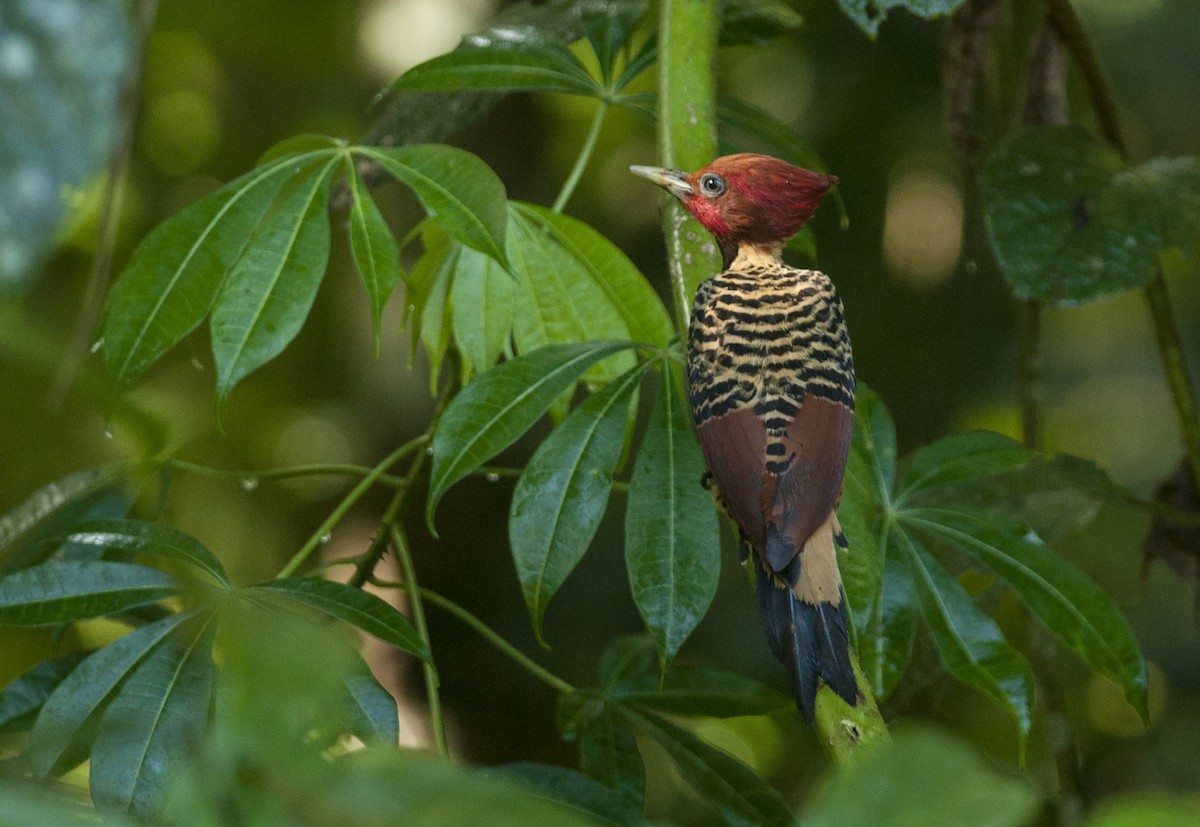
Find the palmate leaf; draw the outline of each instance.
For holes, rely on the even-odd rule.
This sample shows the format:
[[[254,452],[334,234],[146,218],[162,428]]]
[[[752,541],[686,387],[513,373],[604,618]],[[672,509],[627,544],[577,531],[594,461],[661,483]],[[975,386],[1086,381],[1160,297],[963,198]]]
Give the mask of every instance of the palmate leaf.
[[[344,680],[347,697],[348,729],[365,743],[375,742],[395,745],[399,739],[399,721],[396,701],[379,683],[369,671],[358,674],[346,676]]]
[[[686,413],[686,405],[676,392],[683,383],[675,381],[671,362],[663,361],[658,404],[635,460],[626,513],[626,562],[634,601],[657,646],[662,671],[706,613],[715,593],[720,565],[717,519],[708,494],[699,483],[704,472],[704,462]]]
[[[13,573],[0,581],[0,623],[21,626],[42,626],[97,617],[153,602],[179,593],[179,586],[169,574],[153,568],[120,562],[94,561],[63,562],[53,561]]]
[[[394,646],[426,660],[431,657],[419,634],[404,615],[380,598],[353,586],[319,578],[289,577],[266,581],[246,589],[247,593],[257,592],[275,595],[315,609],[330,616],[346,622]]]
[[[301,167],[318,157],[318,152],[280,158],[246,174],[159,225],[140,244],[108,295],[103,333],[105,366],[118,387],[125,387],[205,319],[213,305],[226,276],[241,255],[262,217],[286,181]]]
[[[179,613],[138,628],[90,655],[56,687],[43,704],[33,728],[30,739],[30,762],[35,777],[46,777],[63,773],[85,760],[100,715],[130,671],[183,622],[190,617],[190,613]]]
[[[568,806],[603,823],[623,827],[650,827],[642,813],[641,806],[623,799],[611,788],[586,774],[563,767],[532,762],[521,762],[501,766],[486,771],[486,776],[507,781],[545,798]]]
[[[143,819],[158,813],[164,804],[171,780],[170,770],[199,740],[208,719],[216,671],[211,654],[215,623],[212,615],[202,615],[183,627],[187,634],[170,637],[154,648],[123,682],[116,696],[103,712],[92,749],[89,785],[93,801],[99,809],[133,814]]]
[[[425,251],[405,279],[406,320],[411,334],[412,349],[415,353],[418,342],[423,345],[429,360],[430,376],[430,394],[436,396],[439,386],[441,365],[452,338],[449,297],[459,258],[464,250],[463,246],[455,242],[433,223],[426,221],[422,227],[421,237]]]
[[[128,499],[123,485],[130,468],[124,464],[114,464],[76,472],[42,487],[0,518],[0,576],[44,561],[59,545],[51,541],[88,514],[97,503],[116,494]]]
[[[460,247],[456,255],[449,290],[453,297],[451,303],[451,322],[454,340],[463,361],[462,369],[464,382],[468,382],[498,362],[503,355],[511,355],[511,338],[516,306],[517,281],[494,259],[470,248]]]
[[[86,656],[87,652],[73,652],[41,662],[23,674],[12,679],[0,692],[0,733],[4,733],[27,730],[32,724],[36,713],[40,710],[46,699]]]
[[[105,520],[81,523],[66,538],[66,542],[82,547],[111,548],[159,558],[167,562],[191,566],[205,573],[217,583],[228,589],[231,585],[223,567],[212,551],[190,535],[166,525],[135,520]]]
[[[336,158],[315,164],[288,182],[287,187],[227,277],[218,296],[211,317],[212,352],[215,360],[218,407],[242,378],[279,354],[300,330],[310,310],[326,268],[330,246],[328,199],[330,180]]]
[[[910,663],[920,612],[919,604],[908,569],[896,559],[887,559],[878,599],[878,622],[865,637],[869,639],[869,645],[859,644],[858,651],[863,672],[877,698],[886,699],[896,687]]]
[[[579,4],[580,23],[585,35],[595,54],[600,67],[602,80],[605,86],[610,86],[617,66],[618,56],[627,45],[632,33],[646,13],[649,3],[645,0],[592,0]]]
[[[583,372],[598,361],[632,347],[630,342],[602,341],[548,346],[496,366],[459,393],[442,414],[432,442],[433,457],[426,515],[430,525],[438,502],[448,488],[520,437],[541,417],[560,394],[575,383]]]
[[[509,537],[518,576],[538,641],[545,643],[542,625],[546,606],[588,549],[604,515],[611,490],[611,478],[622,455],[625,442],[629,403],[650,361],[637,366],[583,402],[542,442],[516,483],[509,516]]]
[[[581,770],[615,792],[620,797],[641,809],[645,797],[646,775],[645,766],[635,736],[611,703],[599,703],[597,712],[589,717],[576,732],[578,738]]]
[[[371,309],[375,351],[378,356],[381,338],[381,320],[384,307],[400,278],[401,270],[398,247],[384,218],[350,157],[346,157],[346,177],[352,197],[350,209],[350,232],[351,252],[367,293]]]

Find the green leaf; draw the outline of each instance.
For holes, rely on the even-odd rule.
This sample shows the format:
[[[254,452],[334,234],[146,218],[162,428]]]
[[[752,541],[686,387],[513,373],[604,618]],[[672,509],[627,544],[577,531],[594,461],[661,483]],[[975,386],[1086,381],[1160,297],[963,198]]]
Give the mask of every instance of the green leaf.
[[[71,671],[88,655],[84,652],[72,652],[40,663],[10,681],[0,693],[0,734],[27,730],[32,724],[36,713],[40,710],[46,699]]]
[[[875,529],[878,508],[873,476],[863,452],[856,450],[851,452],[843,479],[843,496],[838,508],[838,519],[848,544],[847,552],[839,555],[838,564],[844,588],[856,627],[861,630],[866,624],[878,598],[884,572],[885,546]]]
[[[217,298],[210,322],[219,406],[241,379],[279,354],[299,332],[313,304],[328,261],[330,245],[328,206],[330,179],[336,159],[312,165],[290,182],[226,279]]]
[[[1147,284],[1157,273],[1155,258],[1166,244],[1150,179],[1118,174],[1123,166],[1117,152],[1080,126],[1043,126],[1019,131],[998,144],[985,161],[980,183],[985,223],[993,252],[1016,297],[1076,303]]]
[[[1008,583],[1049,631],[1084,659],[1090,666],[1122,687],[1131,705],[1148,720],[1146,666],[1129,623],[1113,599],[1089,578],[1023,529],[1021,524],[996,518],[985,512],[967,512],[931,508],[907,511],[905,524],[946,541],[974,556]]]
[[[657,408],[634,463],[626,515],[626,562],[634,600],[650,633],[655,637],[662,671],[703,617],[715,593],[720,566],[717,518],[708,493],[700,484],[705,467],[686,412],[686,404],[677,396],[670,363],[664,361]]]
[[[588,549],[606,509],[611,488],[611,479],[624,448],[629,402],[650,362],[644,362],[586,400],[542,442],[516,483],[509,516],[509,540],[531,621],[538,640],[544,644],[543,617],[549,602]]]
[[[346,177],[353,199],[350,209],[350,235],[351,249],[355,264],[366,290],[371,307],[375,350],[378,356],[381,336],[381,320],[384,307],[400,278],[401,270],[398,247],[384,218],[351,159],[346,156]]]
[[[904,565],[893,559],[886,559],[881,589],[877,597],[879,602],[878,621],[867,624],[859,630],[857,650],[863,671],[878,699],[885,699],[893,692],[908,667],[911,657],[920,609],[911,577]]]
[[[603,301],[611,305],[626,327],[628,338],[664,348],[674,333],[669,316],[657,294],[646,278],[620,249],[600,233],[581,221],[537,205],[517,203],[514,209],[522,216],[544,227],[550,235],[582,268],[603,294]],[[572,299],[582,308],[590,311],[596,307],[596,300],[569,287]]]
[[[347,692],[350,730],[365,743],[377,742],[395,745],[399,739],[399,721],[396,701],[369,672],[346,676],[344,682]]]
[[[130,822],[107,815],[101,822],[93,809],[59,792],[30,785],[6,783],[0,785],[0,824],[4,827],[25,827],[29,825],[52,825],[56,827],[133,827]]]
[[[30,736],[30,762],[34,776],[43,778],[63,773],[81,762],[90,748],[95,723],[121,683],[132,669],[191,614],[179,613],[136,629],[90,655],[56,687],[43,704]]]
[[[139,245],[108,295],[103,333],[105,366],[119,388],[126,386],[204,320],[215,301],[228,272],[238,260],[283,184],[295,175],[298,167],[313,160],[317,153],[283,158],[250,172],[190,206],[158,226]]]
[[[411,189],[432,219],[454,239],[503,263],[507,215],[507,198],[504,186],[494,171],[478,157],[461,149],[439,144],[427,144],[392,148],[357,147],[354,154],[372,160]]]
[[[728,754],[706,743],[691,733],[652,713],[635,711],[622,707],[622,712],[636,728],[654,739],[670,755],[681,775],[700,796],[705,803],[716,808],[729,825],[791,825],[793,818],[780,794],[751,769]]]
[[[856,760],[826,779],[805,808],[802,821],[804,827],[932,827],[1022,827],[1031,823],[1039,803],[1038,795],[1024,779],[999,773],[970,746],[938,731],[919,729],[899,729],[889,741],[879,742],[876,748],[856,754]]]
[[[605,0],[605,2],[582,3],[579,8],[580,24],[598,60],[604,85],[610,85],[616,66],[618,56],[628,44],[631,34],[647,11],[648,3],[644,0]]]
[[[622,636],[612,640],[602,653],[597,664],[597,676],[600,683],[608,693],[612,693],[622,686],[640,681],[643,676],[653,673],[657,665],[656,648],[653,636],[645,633]]]
[[[825,171],[827,166],[815,150],[790,127],[777,120],[768,112],[738,99],[728,96],[720,96],[717,103],[718,123],[722,130],[731,130],[739,135],[761,144],[764,150],[789,162],[816,171]],[[837,198],[837,189],[833,196]]]
[[[459,247],[454,259],[451,309],[454,340],[463,359],[464,382],[469,382],[473,376],[484,372],[499,361],[502,356],[511,354],[511,333],[514,321],[516,281],[495,259],[469,248]]]
[[[1146,212],[1153,220],[1162,240],[1162,246],[1190,249],[1200,240],[1200,158],[1189,156],[1178,158],[1156,158],[1119,173],[1113,178],[1112,187],[1121,194],[1120,200],[1133,210]]]
[[[275,594],[316,609],[332,617],[342,620],[383,641],[426,660],[430,659],[430,653],[407,617],[378,597],[355,587],[321,578],[302,577],[272,579],[251,587],[246,591]]]
[[[1126,793],[1108,797],[1098,804],[1083,823],[1085,827],[1191,827],[1200,822],[1200,805],[1192,795],[1164,792]]]
[[[603,90],[566,45],[559,39],[536,27],[528,25],[510,25],[502,28],[467,36],[456,50],[417,65],[398,78],[391,86],[392,91],[433,91],[452,92],[467,89],[507,91],[546,91],[600,97]]]
[[[900,492],[896,498],[897,505],[902,505],[914,500],[920,501],[939,496],[939,489],[966,484],[983,477],[1020,471],[1037,456],[1023,445],[1008,437],[988,430],[949,435],[916,452],[906,464],[899,484]]]
[[[121,490],[129,468],[121,463],[76,472],[42,487],[0,518],[0,574],[5,574],[42,562],[59,546],[51,540],[81,519],[99,501]]]
[[[582,773],[564,767],[530,762],[500,765],[485,772],[486,777],[505,780],[547,799],[566,805],[584,814],[600,819],[603,823],[628,827],[650,827],[639,807],[620,798],[613,789]]]
[[[560,393],[572,385],[588,367],[607,357],[633,346],[627,342],[588,342],[548,346],[496,366],[460,392],[443,412],[433,437],[433,456],[426,516],[430,524],[438,502],[449,487],[517,439],[537,421]]]
[[[407,316],[412,335],[412,347],[415,352],[418,341],[424,345],[430,364],[430,391],[432,396],[438,393],[440,368],[451,339],[451,325],[447,315],[449,311],[449,292],[459,257],[465,248],[452,240],[431,222],[425,222],[421,232],[425,251],[406,279],[405,299],[407,303]]]
[[[869,36],[874,38],[891,9],[902,8],[920,17],[927,19],[949,15],[961,7],[966,0],[838,0],[839,5],[844,13]]]
[[[673,715],[704,716],[723,718],[753,715],[766,715],[792,704],[791,700],[776,690],[757,680],[732,672],[704,666],[675,666],[667,674],[660,690],[654,675],[643,673],[640,680],[628,682],[613,692],[613,697],[624,703]]]
[[[877,394],[859,382],[856,389],[856,400],[855,427],[852,442],[852,457],[857,454],[861,461],[857,466],[866,473],[865,479],[856,479],[855,486],[871,491],[871,496],[882,506],[891,504],[893,486],[895,482],[897,459],[897,445],[895,427],[887,408]]]
[[[1018,726],[1022,752],[1031,727],[1034,704],[1034,681],[1028,662],[1005,639],[993,620],[978,609],[962,587],[911,535],[899,529],[894,534],[911,578],[927,628],[946,668],[960,680],[989,696],[1013,716]]]
[[[196,620],[200,628],[189,631],[189,635],[169,638],[153,649],[130,674],[104,712],[93,745],[89,782],[92,798],[98,809],[132,814],[144,819],[156,815],[165,802],[173,771],[177,770],[201,737],[209,715],[215,670],[211,652],[214,629],[212,616]]]
[[[0,624],[23,626],[39,626],[97,617],[153,602],[179,593],[178,586],[170,575],[156,569],[124,563],[99,561],[61,562],[52,561],[14,573],[0,580]]]
[[[580,767],[583,772],[616,792],[618,796],[634,805],[640,811],[644,802],[646,782],[646,768],[635,737],[610,703],[599,703],[599,710],[578,732]]]
[[[323,134],[311,133],[304,133],[286,138],[273,145],[259,157],[256,166],[262,166],[270,162],[286,156],[316,153],[327,154],[329,150],[346,149],[347,141]]]
[[[232,587],[223,567],[214,554],[195,538],[183,532],[165,525],[127,519],[94,521],[79,525],[66,538],[66,542],[99,548],[114,548],[133,553],[155,557],[174,563],[180,563],[199,569],[227,589]]]

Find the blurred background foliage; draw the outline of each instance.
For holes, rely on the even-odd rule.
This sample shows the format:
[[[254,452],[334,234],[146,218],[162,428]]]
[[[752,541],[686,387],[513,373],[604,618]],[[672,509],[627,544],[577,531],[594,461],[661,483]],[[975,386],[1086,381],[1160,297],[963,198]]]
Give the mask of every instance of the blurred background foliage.
[[[105,402],[87,335],[96,312],[94,256],[110,247],[116,271],[149,228],[253,165],[261,153],[284,136],[315,131],[357,140],[373,129],[376,93],[404,70],[451,47],[495,15],[499,0],[161,1],[145,40],[135,30],[146,23],[121,3],[29,2],[0,4],[0,289],[0,513],[48,481],[106,460],[140,455],[137,433],[106,425]],[[838,176],[848,224],[829,206],[814,219],[820,265],[838,283],[853,331],[858,372],[886,401],[895,418],[902,452],[949,431],[985,426],[1017,437],[1015,309],[984,241],[974,177],[946,127],[940,71],[944,26],[895,11],[872,42],[829,0],[796,2],[805,25],[774,42],[723,49],[718,76],[723,88],[796,128]],[[385,313],[382,351],[374,355],[369,307],[352,266],[346,235],[335,230],[330,272],[304,331],[284,354],[238,386],[216,427],[208,344],[195,335],[148,374],[130,396],[157,419],[178,456],[218,467],[256,469],[315,462],[371,463],[424,428],[431,411],[426,367],[402,330],[403,296],[394,296]],[[1126,790],[1196,790],[1200,782],[1200,664],[1193,585],[1160,563],[1144,570],[1139,547],[1150,522],[1144,509],[1110,507],[1087,529],[1057,546],[1126,607],[1150,666],[1151,720],[1147,731],[1113,685],[1036,639],[1063,704],[1034,736],[1029,764],[1046,791],[1061,783],[1082,807]],[[1047,449],[1090,457],[1141,498],[1178,465],[1181,444],[1141,296],[1129,292],[1082,307],[1046,310],[1042,364]],[[1075,0],[1118,98],[1133,160],[1194,153],[1200,141],[1200,61],[1195,48],[1200,5],[1192,0]],[[529,759],[572,764],[574,750],[555,731],[551,692],[442,614],[430,624],[453,741],[459,754],[484,764]],[[238,583],[271,576],[311,533],[348,485],[337,477],[241,482],[178,474],[164,507],[171,523],[213,547]],[[512,481],[468,480],[440,506],[437,544],[411,520],[421,584],[453,597],[527,652],[537,649],[507,549],[505,523]],[[503,178],[511,198],[550,204],[571,167],[591,117],[592,103],[564,96],[514,94],[452,141],[481,156]],[[567,210],[613,239],[666,294],[657,200],[626,168],[656,161],[653,127],[633,113],[613,110],[592,162]],[[606,641],[639,628],[621,560],[619,508],[548,614],[543,663],[569,680],[587,681]],[[969,736],[1005,767],[1016,763],[1014,726],[999,708],[944,676],[930,647],[917,644],[920,684],[906,683],[884,709],[890,718],[938,720]],[[698,732],[784,785],[792,802],[821,767],[811,736],[786,709],[775,717],[702,721]],[[683,652],[774,682],[777,668],[760,640],[757,611],[730,552],[715,605]],[[1200,364],[1200,289],[1194,260],[1167,261],[1167,278],[1191,364]],[[1004,6],[992,61],[1018,67],[1040,20],[1041,2],[1020,0]],[[995,136],[1015,123],[1022,77],[989,74],[977,130]],[[29,71],[73,90],[62,122],[26,118],[18,82]],[[0,629],[0,684],[44,657],[50,634]],[[365,547],[386,499],[367,497],[326,543],[332,557]],[[110,238],[99,235],[107,164],[131,140],[121,215]],[[651,776],[648,811],[686,814],[691,806],[675,777]],[[409,193],[392,184],[375,195],[395,228],[409,228],[421,212]],[[145,59],[135,121],[127,131],[122,114],[135,110],[130,91],[101,94],[121,67]],[[79,35],[53,54],[15,33],[53,32],[55,26]],[[1056,768],[1053,755],[1069,727],[1082,754],[1079,767]],[[397,662],[393,688],[419,699],[419,676]],[[1014,642],[1024,635],[1021,613],[1001,605],[996,616]],[[113,633],[98,622],[79,629],[94,645]],[[133,32],[98,21],[101,9],[127,17]],[[500,459],[521,465],[534,442],[527,439]],[[1070,75],[1069,100],[1084,112],[1083,87]],[[417,744],[429,737],[415,716],[405,737]]]

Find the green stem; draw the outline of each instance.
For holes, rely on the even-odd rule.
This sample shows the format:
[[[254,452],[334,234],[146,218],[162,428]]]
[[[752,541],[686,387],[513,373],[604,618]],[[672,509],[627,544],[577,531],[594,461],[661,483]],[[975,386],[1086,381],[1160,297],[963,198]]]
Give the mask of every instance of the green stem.
[[[406,456],[424,445],[428,440],[428,435],[421,435],[395,450],[371,470],[343,499],[328,517],[301,548],[281,570],[276,577],[287,577],[293,575],[313,552],[321,546],[334,527],[369,489],[374,486],[390,467]],[[421,452],[418,456],[417,464],[425,454]]]
[[[857,705],[851,706],[826,685],[821,683],[816,697],[814,727],[822,744],[836,764],[845,764],[851,761],[860,745],[867,741],[888,740],[890,736],[887,726],[879,710],[872,690],[855,653],[851,650],[850,658],[859,688],[861,699]]]
[[[551,209],[557,213],[561,213],[575,190],[590,159],[594,152],[609,105],[609,101],[601,99],[599,102],[584,142],[576,161],[571,171]]]
[[[558,692],[564,694],[576,691],[574,687],[535,662],[477,618],[459,605],[437,593],[421,587],[419,590],[424,599],[448,612],[473,629],[516,663]]]
[[[428,454],[423,451],[418,453],[405,477],[382,516],[379,530],[361,559],[349,581],[350,586],[360,587],[370,579],[376,566],[386,550],[391,528],[398,523],[404,505],[417,477],[423,470]],[[429,439],[427,434],[423,439]]]
[[[1163,366],[1171,392],[1185,447],[1195,482],[1200,488],[1200,421],[1195,387],[1192,383],[1183,354],[1182,339],[1172,313],[1169,295],[1160,263],[1152,280],[1143,291],[1151,314]],[[1122,131],[1114,99],[1088,35],[1069,0],[1047,0],[1051,19],[1084,78],[1100,130],[1106,141],[1118,151],[1123,158],[1128,158],[1127,144]]]
[[[658,103],[659,144],[660,161],[664,166],[686,170],[698,169],[716,157],[716,90],[714,68],[721,4],[696,0],[660,0]],[[699,283],[719,271],[720,260],[715,244],[673,199],[664,214],[664,235],[666,240],[671,292],[678,330],[686,334],[692,300]]]
[[[324,464],[310,464],[255,471],[249,470],[220,469],[176,458],[170,458],[164,463],[174,469],[201,476],[219,479],[235,479],[245,482],[252,481],[256,483],[264,480],[326,475],[338,475],[366,477],[376,470],[367,466],[334,463]],[[402,484],[402,478],[394,475],[382,474],[376,478],[378,482],[394,486]]]
[[[400,563],[414,625],[426,648],[432,649],[423,604],[421,590],[417,581],[415,568],[405,534],[398,522],[393,521],[388,529]],[[422,662],[431,724],[438,753],[443,757],[449,757],[444,720],[441,707],[439,689],[440,682],[434,662],[430,659]]]

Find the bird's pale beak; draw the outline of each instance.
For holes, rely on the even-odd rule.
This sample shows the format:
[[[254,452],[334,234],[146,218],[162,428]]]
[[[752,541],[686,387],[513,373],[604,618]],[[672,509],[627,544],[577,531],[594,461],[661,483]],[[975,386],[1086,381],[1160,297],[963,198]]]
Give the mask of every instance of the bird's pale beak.
[[[681,201],[694,194],[694,190],[688,181],[686,174],[678,170],[648,166],[633,165],[629,168],[633,173],[649,180],[666,190]]]

